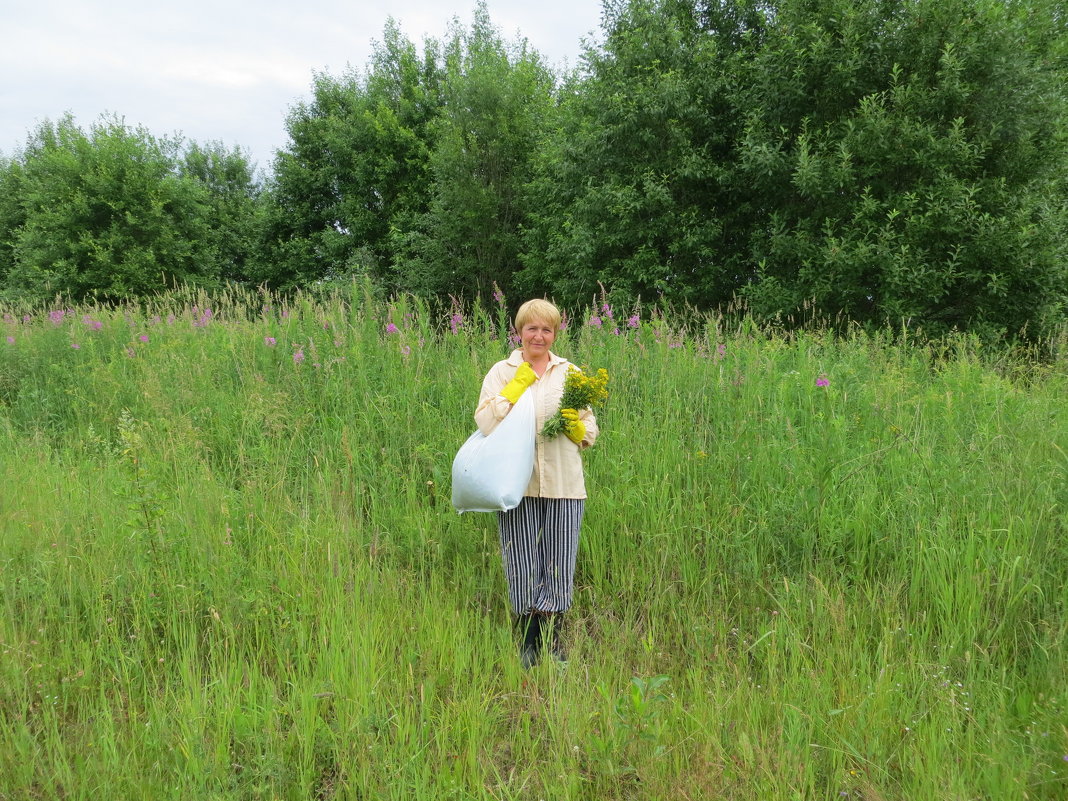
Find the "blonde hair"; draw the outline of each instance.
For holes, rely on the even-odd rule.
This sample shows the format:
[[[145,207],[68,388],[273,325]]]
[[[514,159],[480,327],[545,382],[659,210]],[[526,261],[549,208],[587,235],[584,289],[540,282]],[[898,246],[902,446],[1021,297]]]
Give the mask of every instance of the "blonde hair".
[[[515,327],[517,332],[521,332],[524,326],[532,320],[547,322],[554,331],[559,329],[561,321],[561,314],[558,308],[552,303],[543,299],[531,299],[520,306],[515,318]]]

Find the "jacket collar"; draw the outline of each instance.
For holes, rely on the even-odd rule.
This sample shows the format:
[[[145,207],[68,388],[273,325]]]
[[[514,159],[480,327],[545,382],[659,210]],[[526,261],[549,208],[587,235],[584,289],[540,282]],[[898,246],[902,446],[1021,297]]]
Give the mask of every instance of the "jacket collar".
[[[506,363],[512,366],[519,367],[523,360],[521,349],[515,349],[506,361]],[[567,360],[549,351],[549,367],[559,365],[567,362]]]

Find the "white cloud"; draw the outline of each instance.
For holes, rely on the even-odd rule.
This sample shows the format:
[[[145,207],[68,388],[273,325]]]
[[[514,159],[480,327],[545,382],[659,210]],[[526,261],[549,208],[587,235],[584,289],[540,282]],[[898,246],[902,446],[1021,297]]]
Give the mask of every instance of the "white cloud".
[[[0,66],[6,81],[0,100],[0,152],[10,154],[43,119],[56,119],[69,110],[84,127],[109,111],[162,136],[181,130],[188,138],[244,146],[266,168],[274,150],[285,144],[284,118],[289,108],[307,97],[314,72],[340,73],[366,67],[374,41],[381,40],[387,16],[393,15],[404,34],[419,45],[425,37],[443,38],[454,16],[464,25],[470,22],[476,1],[395,0],[391,7],[349,0],[307,0],[302,4],[272,0],[187,0],[182,4],[144,0],[35,0],[4,11],[5,46],[0,49]],[[509,41],[521,33],[551,64],[576,63],[581,37],[599,26],[601,0],[489,0],[489,16]]]

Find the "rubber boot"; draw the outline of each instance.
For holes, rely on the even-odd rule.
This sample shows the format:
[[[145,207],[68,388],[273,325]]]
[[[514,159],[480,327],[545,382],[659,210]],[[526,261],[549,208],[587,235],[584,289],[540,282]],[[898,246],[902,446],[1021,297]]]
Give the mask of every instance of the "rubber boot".
[[[541,630],[541,616],[537,614],[527,614],[519,616],[517,623],[520,636],[520,661],[523,669],[531,669],[539,660],[542,641]]]
[[[550,651],[555,660],[561,663],[566,663],[568,659],[568,655],[565,647],[563,644],[563,640],[565,629],[565,616],[563,612],[557,612],[546,617],[546,622],[550,628],[549,643]]]

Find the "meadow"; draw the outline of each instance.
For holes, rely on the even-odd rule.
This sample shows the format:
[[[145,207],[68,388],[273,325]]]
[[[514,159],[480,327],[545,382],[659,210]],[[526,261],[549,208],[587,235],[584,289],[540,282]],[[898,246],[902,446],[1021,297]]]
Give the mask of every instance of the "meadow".
[[[409,297],[385,301],[357,291],[322,298],[180,293],[126,308],[0,308],[0,799],[474,799],[1003,800],[1068,798],[1068,335],[1042,344],[1042,353],[988,347],[964,335],[926,344],[905,330],[839,330],[814,323],[792,332],[735,317],[596,306],[570,319],[553,350],[612,376],[599,443],[585,455],[588,491],[566,670],[551,661],[524,672],[518,664],[492,514],[457,515],[450,506],[450,460],[469,433],[482,375],[510,350],[504,305],[432,310]]]

